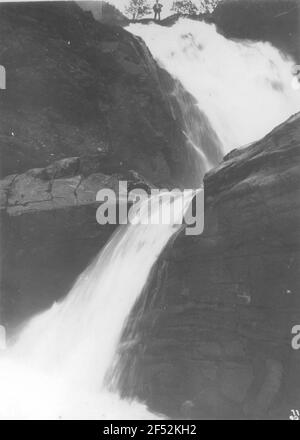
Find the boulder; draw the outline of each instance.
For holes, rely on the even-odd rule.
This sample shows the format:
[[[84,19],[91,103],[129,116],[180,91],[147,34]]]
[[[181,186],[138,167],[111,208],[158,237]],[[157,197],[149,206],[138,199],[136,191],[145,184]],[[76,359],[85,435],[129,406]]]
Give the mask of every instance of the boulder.
[[[230,153],[219,166],[207,174],[204,181],[205,193],[205,230],[200,236],[186,236],[183,231],[165,251],[155,267],[142,296],[131,316],[123,336],[124,344],[119,348],[123,374],[119,383],[125,395],[137,396],[148,403],[152,409],[174,417],[183,417],[182,408],[186,407],[185,402],[191,401],[190,411],[195,418],[235,418],[248,419],[279,418],[288,419],[291,409],[300,407],[300,351],[292,349],[292,327],[300,324],[299,230],[300,224],[300,175],[299,170],[300,146],[300,114],[297,114],[259,141],[250,146]],[[131,347],[123,352],[122,346]],[[129,338],[132,344],[125,345]]]
[[[98,172],[85,176],[78,173],[81,167],[80,158],[65,158],[52,164],[45,168],[32,169],[22,174],[8,176],[0,182],[1,258],[1,294],[0,313],[1,323],[11,329],[30,316],[47,308],[67,294],[77,277],[91,261],[105,244],[117,226],[115,224],[99,225],[96,219],[96,212],[100,202],[96,202],[96,193],[102,189],[112,189],[118,195],[119,181],[125,179],[128,183],[128,190],[135,188],[150,189],[149,185],[137,172],[106,174]]]

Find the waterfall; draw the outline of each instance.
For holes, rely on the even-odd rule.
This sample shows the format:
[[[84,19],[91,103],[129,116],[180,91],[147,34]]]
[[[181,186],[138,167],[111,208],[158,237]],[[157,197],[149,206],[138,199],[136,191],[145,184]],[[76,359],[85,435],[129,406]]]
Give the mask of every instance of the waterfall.
[[[158,203],[151,204],[150,218],[147,209],[142,209],[137,213],[133,224],[120,227],[92,264],[82,273],[66,298],[61,303],[55,303],[51,309],[31,319],[21,332],[17,339],[0,358],[0,387],[1,391],[0,418],[45,418],[49,419],[68,418],[154,418],[142,404],[122,401],[117,395],[108,392],[109,384],[105,379],[113,360],[126,320],[146,281],[153,264],[170,238],[180,227],[183,214],[190,204],[193,194],[191,190],[180,195],[165,198],[162,194],[156,196]],[[155,224],[156,215],[168,216],[172,213],[172,221],[168,224]],[[145,201],[144,206],[151,202]]]
[[[175,78],[179,80],[185,88],[196,100],[200,109],[206,116],[222,143],[224,153],[236,148],[253,142],[261,138],[300,109],[300,93],[295,91],[293,84],[294,79],[293,72],[294,62],[269,43],[258,42],[229,40],[218,33],[214,25],[183,18],[171,27],[166,27],[152,23],[147,25],[139,24],[131,24],[127,29],[134,34],[143,38],[155,59]]]
[[[110,391],[107,379],[127,319],[146,282],[152,267],[167,242],[180,228],[179,222],[193,195],[189,193],[185,198],[183,207],[178,199],[162,203],[163,211],[175,208],[176,216],[171,224],[144,224],[142,215],[136,225],[121,226],[95,260],[81,275],[65,299],[47,311],[31,319],[5,351],[0,352],[0,418],[50,419],[69,418],[121,419],[130,418],[142,419],[154,417],[143,404],[121,400],[117,394]],[[227,40],[218,34],[214,26],[183,19],[170,28],[151,24],[146,26],[138,24],[130,25],[129,30],[135,34],[143,37],[154,56],[169,73],[182,84],[194,99],[194,103],[206,118],[202,126],[188,114],[191,102],[186,102],[178,92],[174,93],[185,115],[184,134],[188,142],[197,154],[201,156],[201,172],[208,170],[214,164],[219,153],[208,149],[219,148],[219,140],[224,151],[252,142],[264,135],[300,108],[300,96],[292,87],[292,62],[267,43],[240,42]],[[211,135],[208,124],[212,125],[214,132],[214,142],[209,145],[198,145]]]

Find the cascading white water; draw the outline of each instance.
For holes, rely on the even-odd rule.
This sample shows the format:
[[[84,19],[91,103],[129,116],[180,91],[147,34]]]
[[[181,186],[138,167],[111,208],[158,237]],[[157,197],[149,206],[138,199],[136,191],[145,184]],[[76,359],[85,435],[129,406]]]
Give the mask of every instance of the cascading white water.
[[[0,418],[99,418],[153,418],[144,405],[134,402],[123,401],[116,395],[108,392],[105,386],[105,376],[112,362],[121,333],[129,314],[145,283],[152,266],[163,248],[180,226],[173,223],[168,225],[144,225],[141,221],[139,225],[120,228],[94,262],[81,276],[65,300],[30,321],[13,344],[0,356]],[[240,43],[227,40],[218,34],[213,26],[184,19],[169,29],[153,24],[147,26],[131,25],[129,30],[143,37],[153,54],[173,76],[177,77],[194,97],[216,131],[226,150],[248,143],[262,136],[300,108],[300,96],[292,88],[291,62],[270,45],[265,43]],[[180,202],[176,210],[177,216],[182,217],[182,207]],[[193,145],[197,137],[186,133]],[[191,130],[197,128],[196,124],[188,124]],[[185,200],[186,206],[190,200],[190,194]],[[164,209],[169,210],[168,204],[164,204]],[[205,166],[209,168],[211,164],[207,162]]]
[[[139,24],[132,24],[126,29],[143,38],[155,58],[167,71],[180,80],[184,86],[196,99],[201,110],[205,113],[221,141],[225,152],[250,143],[262,137],[293,114],[300,110],[300,93],[292,87],[294,78],[292,73],[293,61],[282,54],[269,43],[228,40],[217,32],[215,26],[183,18],[171,27],[165,27],[152,23],[147,25]]]
[[[33,318],[25,327],[15,342],[0,359],[0,418],[154,418],[142,404],[125,402],[106,390],[105,376],[112,362],[126,319],[142,289],[152,266],[171,236],[179,229],[183,214],[191,200],[193,192],[184,192],[184,197],[179,196],[165,199],[162,195],[157,196],[160,203],[151,206],[150,218],[147,207],[150,201],[145,202],[137,218],[138,224],[120,227],[104,249],[87,270],[81,275],[65,300],[56,304],[49,310]],[[170,224],[154,224],[158,214],[168,217],[170,210],[173,216]]]

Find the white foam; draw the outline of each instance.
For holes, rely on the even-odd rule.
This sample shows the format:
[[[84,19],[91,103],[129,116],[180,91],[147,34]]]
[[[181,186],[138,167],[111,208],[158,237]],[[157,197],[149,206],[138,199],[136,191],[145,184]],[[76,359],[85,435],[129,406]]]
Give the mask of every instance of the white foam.
[[[152,23],[147,25],[137,24],[131,24],[127,29],[133,33],[142,37],[150,49],[153,55],[166,70],[181,81],[184,86],[197,100],[199,107],[207,116],[222,142],[225,153],[226,152],[259,139],[300,109],[300,92],[295,90],[294,83],[295,78],[292,73],[294,62],[282,54],[269,43],[238,41],[228,40],[217,32],[215,26],[204,23],[182,18],[173,27],[165,27]]]

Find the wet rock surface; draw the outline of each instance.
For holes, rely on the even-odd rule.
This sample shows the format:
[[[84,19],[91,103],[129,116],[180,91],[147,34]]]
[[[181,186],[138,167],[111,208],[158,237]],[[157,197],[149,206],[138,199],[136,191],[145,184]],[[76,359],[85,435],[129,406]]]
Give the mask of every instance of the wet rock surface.
[[[290,409],[300,405],[300,352],[291,348],[292,327],[300,322],[299,270],[300,182],[299,166],[300,114],[273,131],[263,139],[246,148],[229,153],[220,166],[210,172],[205,179],[205,230],[201,236],[188,237],[182,233],[164,252],[153,271],[141,300],[136,306],[124,335],[120,353],[125,365],[120,382],[125,395],[134,388],[133,394],[148,402],[151,408],[175,417],[218,418],[289,418]],[[187,402],[192,402],[186,415]]]
[[[184,115],[173,94],[175,87],[189,103],[192,97],[161,68],[156,64],[144,43],[120,27],[97,22],[90,12],[84,11],[73,2],[39,2],[22,4],[5,3],[0,5],[0,61],[6,70],[7,88],[0,91],[0,148],[1,178],[0,184],[1,220],[1,321],[10,326],[46,307],[66,294],[76,278],[107,241],[115,226],[100,227],[96,221],[96,192],[103,187],[117,188],[119,180],[127,180],[128,184],[144,188],[151,186],[168,187],[195,187],[201,179],[201,168],[184,133]],[[221,153],[219,142],[208,121],[195,105],[191,105],[193,115],[198,121],[206,148],[212,147],[211,163],[218,163]]]
[[[97,22],[89,11],[84,11],[73,2],[41,2],[22,4],[5,3],[0,5],[0,60],[6,70],[7,84],[6,90],[1,90],[0,109],[0,129],[1,173],[2,177],[37,167],[45,167],[55,160],[73,156],[93,156],[99,161],[115,162],[127,169],[134,169],[158,186],[195,186],[198,180],[197,169],[186,145],[187,141],[181,129],[169,97],[162,89],[159,69],[143,42],[120,27]],[[95,171],[88,167],[87,172]]]
[[[149,189],[149,185],[138,173],[130,171],[125,174],[121,172],[109,175],[98,172],[85,176],[79,173],[82,167],[80,159],[75,157],[60,160],[45,168],[33,169],[19,175],[11,175],[0,181],[1,250],[1,322],[11,328],[33,314],[50,306],[66,294],[78,276],[106,243],[117,225],[101,225],[97,222],[96,214],[99,204],[96,200],[97,191],[111,189],[118,194],[120,180],[127,181],[128,191],[134,188]]]
[[[70,2],[53,5],[0,5],[0,60],[7,70],[7,91],[0,90],[0,139],[2,176],[0,184],[1,242],[1,322],[11,328],[36,312],[46,308],[66,294],[77,276],[104,245],[115,229],[115,225],[100,227],[96,220],[96,192],[103,187],[115,188],[121,179],[127,180],[134,186],[195,186],[199,169],[189,151],[182,130],[184,119],[172,96],[173,82],[167,74],[157,67],[143,43],[120,28],[96,23],[91,15]],[[154,268],[145,291],[133,312],[120,347],[124,370],[120,382],[124,395],[132,394],[147,402],[152,409],[174,417],[217,418],[287,418],[291,408],[300,408],[299,352],[291,349],[291,328],[300,322],[299,279],[299,166],[300,119],[298,114],[260,141],[242,150],[236,150],[227,155],[222,164],[205,177],[205,232],[200,236],[188,237],[180,233],[165,251]],[[198,114],[207,141],[213,138],[208,122]]]

